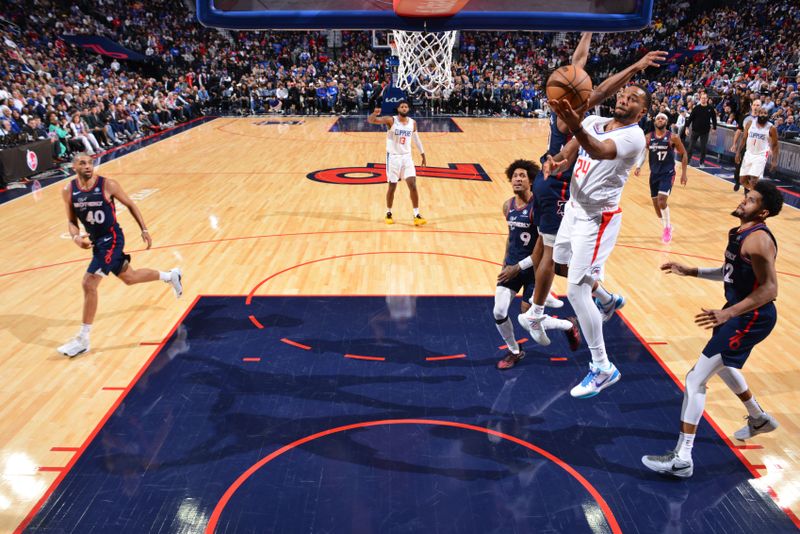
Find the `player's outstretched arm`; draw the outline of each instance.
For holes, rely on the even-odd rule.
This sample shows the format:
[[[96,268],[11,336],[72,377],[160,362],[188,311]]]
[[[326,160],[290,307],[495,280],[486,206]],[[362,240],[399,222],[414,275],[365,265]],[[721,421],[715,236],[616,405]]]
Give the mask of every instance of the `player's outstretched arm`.
[[[375,108],[371,114],[367,118],[367,122],[371,124],[392,126],[393,121],[392,117],[380,117],[381,108]]]
[[[543,175],[546,181],[550,175],[557,174],[574,165],[577,157],[579,143],[573,138],[565,145],[559,153],[554,156],[548,154],[545,161],[542,166]]]
[[[609,139],[601,141],[591,136],[583,129],[581,116],[574,110],[566,99],[561,100],[552,100],[548,101],[551,108],[564,123],[572,134],[574,138],[593,160],[607,160],[617,158],[617,145],[613,140]]]
[[[695,277],[717,281],[723,281],[724,277],[723,272],[724,266],[715,267],[713,268],[691,267],[675,262],[666,262],[659,268],[666,274],[676,274],[680,276],[686,276]]]
[[[576,67],[584,69],[588,59],[588,55],[592,37],[592,32],[582,32],[579,43],[574,52],[571,59],[571,64]]]
[[[412,140],[419,151],[421,156],[421,166],[427,166],[427,161],[422,142],[418,134],[416,122],[415,120],[414,124],[412,136]]]
[[[152,241],[141,213],[138,207],[127,195],[122,188],[119,183],[111,179],[107,179],[106,185],[109,195],[117,199],[125,206],[126,206],[135,219],[141,230],[141,236],[146,245],[148,250],[152,245]]]
[[[771,156],[770,172],[774,172],[776,168],[779,156],[779,146],[777,131],[776,127],[771,127],[769,132],[770,142],[770,158]]]
[[[609,98],[626,85],[635,74],[649,67],[655,66],[659,66],[658,62],[666,60],[667,52],[663,51],[651,51],[635,63],[608,78],[601,83],[594,89],[589,98],[588,103],[589,108],[596,106]]]

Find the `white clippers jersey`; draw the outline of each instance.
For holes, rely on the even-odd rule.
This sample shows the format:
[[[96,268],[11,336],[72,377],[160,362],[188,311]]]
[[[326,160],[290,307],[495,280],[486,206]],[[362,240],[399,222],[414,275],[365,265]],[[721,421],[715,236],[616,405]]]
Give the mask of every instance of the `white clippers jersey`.
[[[415,123],[414,119],[408,118],[406,124],[402,124],[399,120],[397,116],[394,116],[392,125],[387,134],[386,150],[389,155],[411,155],[411,137],[413,133]]]
[[[768,121],[763,127],[758,124],[757,120],[752,120],[749,125],[748,136],[746,142],[746,153],[752,156],[768,156],[770,147],[769,138],[769,132],[773,125]]]
[[[586,211],[590,213],[612,209],[618,206],[630,170],[645,147],[645,135],[637,123],[606,132],[602,129],[613,119],[596,116],[589,116],[582,123],[584,130],[591,136],[602,142],[610,138],[616,143],[617,155],[614,160],[596,160],[591,158],[581,146],[573,171],[570,189],[571,199],[579,204]]]

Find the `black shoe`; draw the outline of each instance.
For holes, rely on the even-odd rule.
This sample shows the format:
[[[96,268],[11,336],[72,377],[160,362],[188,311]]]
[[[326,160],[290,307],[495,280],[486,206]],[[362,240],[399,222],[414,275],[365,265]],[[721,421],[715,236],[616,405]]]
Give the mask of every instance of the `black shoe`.
[[[740,182],[736,181],[734,184],[733,190],[738,192],[741,186]]]

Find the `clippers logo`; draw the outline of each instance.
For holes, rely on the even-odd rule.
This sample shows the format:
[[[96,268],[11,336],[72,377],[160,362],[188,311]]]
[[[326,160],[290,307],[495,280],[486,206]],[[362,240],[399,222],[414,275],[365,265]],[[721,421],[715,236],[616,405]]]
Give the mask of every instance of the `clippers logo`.
[[[38,167],[38,157],[35,152],[30,150],[26,150],[26,162],[28,167],[31,171],[35,171]]]
[[[363,167],[350,167],[326,169],[315,171],[308,174],[307,178],[311,180],[324,183],[350,185],[378,184],[387,182],[386,164],[369,163]],[[481,165],[474,163],[451,163],[446,167],[416,166],[416,175],[422,177],[478,181],[492,181]]]
[[[129,56],[125,53],[109,51],[105,49],[102,45],[93,43],[87,43],[79,46],[87,49],[99,54],[105,55],[117,59],[128,59]]]

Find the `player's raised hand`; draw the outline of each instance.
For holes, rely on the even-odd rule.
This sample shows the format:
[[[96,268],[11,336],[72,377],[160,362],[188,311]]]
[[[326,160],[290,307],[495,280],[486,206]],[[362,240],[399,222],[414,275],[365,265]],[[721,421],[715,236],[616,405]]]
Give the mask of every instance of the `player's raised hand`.
[[[549,154],[548,154],[545,161],[542,166],[543,176],[545,180],[548,179],[551,174],[557,174],[566,168],[567,164],[567,160],[555,161],[553,157]]]
[[[679,263],[675,262],[667,262],[662,264],[660,268],[665,274],[676,274],[680,276],[689,276],[691,273],[691,268]]]
[[[723,324],[729,320],[732,316],[729,310],[709,310],[701,307],[702,312],[695,316],[695,323],[699,326],[709,329],[714,328]]]
[[[668,53],[665,51],[651,51],[641,58],[636,64],[637,68],[642,71],[650,67],[660,66],[660,64],[665,62]]]

